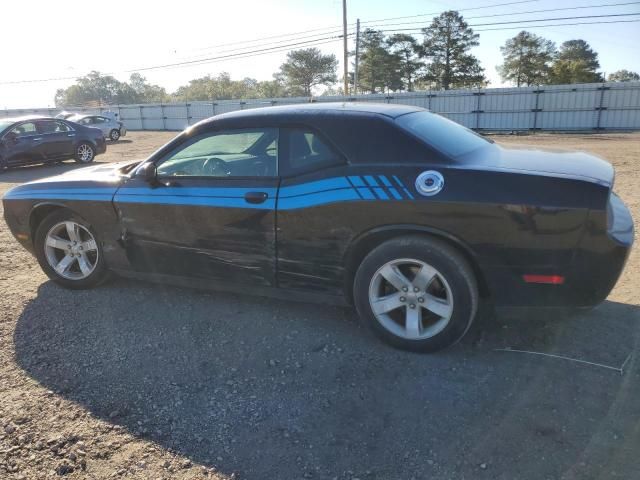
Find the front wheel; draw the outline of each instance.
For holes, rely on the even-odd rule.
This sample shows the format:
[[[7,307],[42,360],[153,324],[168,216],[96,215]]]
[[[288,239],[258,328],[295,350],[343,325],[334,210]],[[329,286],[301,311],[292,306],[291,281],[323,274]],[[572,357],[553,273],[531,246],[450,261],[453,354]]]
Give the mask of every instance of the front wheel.
[[[111,130],[110,135],[109,135],[111,140],[114,141],[115,141],[119,140],[120,136],[120,131],[116,129],[112,129],[114,130]]]
[[[382,244],[369,253],[362,262],[356,274],[354,285],[354,301],[359,314],[378,336],[393,346],[411,351],[433,352],[455,344],[468,330],[476,315],[478,304],[478,289],[473,271],[466,260],[454,249],[444,242],[432,238],[417,236],[408,236],[390,240]]]
[[[35,238],[35,251],[38,262],[43,270],[51,280],[67,288],[76,289],[84,289],[94,287],[105,279],[107,273],[102,248],[95,232],[87,222],[69,211],[59,210],[52,213],[45,218],[37,228]]]
[[[93,161],[95,157],[95,150],[93,146],[88,143],[84,142],[79,144],[76,150],[74,159],[79,163],[89,163]]]

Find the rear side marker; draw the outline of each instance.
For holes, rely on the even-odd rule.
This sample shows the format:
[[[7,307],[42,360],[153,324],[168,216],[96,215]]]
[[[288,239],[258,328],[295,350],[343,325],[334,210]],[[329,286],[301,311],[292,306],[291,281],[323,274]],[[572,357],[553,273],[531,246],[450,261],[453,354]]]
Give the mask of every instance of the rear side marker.
[[[559,285],[564,284],[565,277],[560,275],[545,275],[525,274],[522,279],[527,283],[546,284],[555,285]]]

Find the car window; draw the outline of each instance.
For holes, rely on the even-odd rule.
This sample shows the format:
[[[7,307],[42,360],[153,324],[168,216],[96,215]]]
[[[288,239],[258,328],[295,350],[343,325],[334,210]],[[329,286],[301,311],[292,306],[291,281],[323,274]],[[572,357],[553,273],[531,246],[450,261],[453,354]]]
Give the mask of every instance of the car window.
[[[104,123],[108,121],[106,118],[102,117],[93,117],[93,121],[92,123],[96,124],[100,124]]]
[[[480,135],[465,127],[441,116],[426,111],[422,111],[399,116],[396,121],[400,126],[411,132],[418,137],[437,150],[446,154],[452,157],[457,157],[493,143]]]
[[[24,122],[10,131],[18,136],[24,136],[33,135],[37,134],[36,126],[34,122]]]
[[[248,129],[213,132],[197,136],[181,145],[159,162],[157,168],[159,176],[227,177],[250,176],[277,176],[278,138],[278,128],[265,128],[263,129]]]
[[[58,133],[66,132],[70,131],[66,124],[58,121],[52,120],[44,120],[36,122],[36,126],[39,133],[43,134]]]
[[[334,165],[343,161],[340,155],[335,152],[318,134],[308,129],[302,128],[290,128],[286,130],[285,138],[287,153],[287,162],[286,169],[287,173],[298,173],[303,171],[314,170],[326,166]]]

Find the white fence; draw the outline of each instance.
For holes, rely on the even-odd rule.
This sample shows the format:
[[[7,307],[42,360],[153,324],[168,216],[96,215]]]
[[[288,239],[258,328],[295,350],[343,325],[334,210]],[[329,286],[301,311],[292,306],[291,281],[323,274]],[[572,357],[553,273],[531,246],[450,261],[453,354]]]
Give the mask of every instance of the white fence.
[[[470,128],[482,131],[563,131],[640,130],[640,82],[614,83],[582,84],[511,88],[424,91],[392,94],[377,94],[346,96],[332,96],[236,100],[202,101],[160,104],[114,105],[97,108],[77,108],[68,110],[89,113],[116,112],[129,130],[179,130],[211,116],[231,111],[277,105],[338,101],[379,102],[413,105],[423,107],[447,117]],[[0,118],[33,114],[52,116],[58,113],[60,109],[0,110]]]

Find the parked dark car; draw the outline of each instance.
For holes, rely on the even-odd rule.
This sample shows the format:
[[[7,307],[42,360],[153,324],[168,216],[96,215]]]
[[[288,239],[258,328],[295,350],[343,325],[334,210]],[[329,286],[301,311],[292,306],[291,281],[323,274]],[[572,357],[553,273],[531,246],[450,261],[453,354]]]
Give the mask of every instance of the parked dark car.
[[[0,171],[13,166],[41,163],[55,162],[73,158],[80,163],[89,163],[93,161],[96,155],[104,153],[106,149],[106,142],[100,130],[77,125],[62,119],[58,119],[42,117],[24,117],[20,118],[8,118],[0,119]]]
[[[3,198],[5,219],[16,238],[33,253],[50,279],[68,288],[88,288],[99,284],[110,271],[129,276],[251,294],[272,294],[284,298],[354,305],[362,318],[387,342],[406,349],[432,351],[452,344],[462,337],[474,320],[481,298],[498,306],[594,306],[604,300],[618,279],[633,243],[633,223],[628,209],[612,191],[615,173],[609,163],[584,153],[559,153],[503,148],[465,128],[419,108],[396,105],[354,104],[314,104],[249,110],[219,115],[189,128],[143,162],[91,167],[11,189]]]

